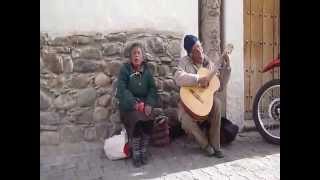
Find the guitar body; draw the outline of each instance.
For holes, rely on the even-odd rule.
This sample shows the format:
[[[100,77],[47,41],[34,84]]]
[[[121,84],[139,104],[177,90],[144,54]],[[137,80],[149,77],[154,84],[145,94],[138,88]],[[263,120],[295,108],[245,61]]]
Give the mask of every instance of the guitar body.
[[[209,85],[207,88],[203,88],[195,86],[189,87],[181,87],[180,90],[180,97],[184,107],[188,109],[188,112],[191,112],[193,117],[197,117],[198,119],[202,119],[209,114],[213,105],[213,99],[214,93],[218,90],[220,86],[220,82],[217,76],[214,75],[211,80],[210,79]],[[210,73],[208,69],[204,68],[200,68],[197,73],[201,77],[207,76]]]

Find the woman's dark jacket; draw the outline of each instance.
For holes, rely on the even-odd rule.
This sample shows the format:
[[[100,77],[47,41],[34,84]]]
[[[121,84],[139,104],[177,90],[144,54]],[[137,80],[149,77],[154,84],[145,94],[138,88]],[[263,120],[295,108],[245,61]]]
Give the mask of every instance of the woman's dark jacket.
[[[118,75],[117,97],[119,100],[119,106],[120,110],[125,112],[134,110],[134,104],[139,100],[153,107],[157,105],[158,101],[158,97],[154,79],[150,71],[145,63],[142,64],[141,72],[135,73],[131,64],[132,63],[124,63],[120,70],[119,77]]]

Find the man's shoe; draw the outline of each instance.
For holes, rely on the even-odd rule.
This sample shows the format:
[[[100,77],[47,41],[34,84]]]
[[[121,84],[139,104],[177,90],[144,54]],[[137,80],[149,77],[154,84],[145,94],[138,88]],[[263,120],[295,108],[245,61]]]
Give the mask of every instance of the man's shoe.
[[[214,149],[210,146],[212,145],[208,145],[204,150],[206,154],[206,155],[210,157],[214,155],[215,153]]]
[[[223,158],[224,156],[222,151],[220,150],[216,150],[215,148],[213,156],[217,157],[218,158]]]

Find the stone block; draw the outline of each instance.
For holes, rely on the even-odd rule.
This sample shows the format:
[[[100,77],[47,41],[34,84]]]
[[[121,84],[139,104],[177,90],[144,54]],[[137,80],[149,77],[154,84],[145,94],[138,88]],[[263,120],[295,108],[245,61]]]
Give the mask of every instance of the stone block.
[[[114,41],[125,42],[126,38],[126,33],[122,32],[120,33],[112,33],[105,36],[106,39],[110,41]]]
[[[170,41],[168,45],[168,49],[169,53],[175,57],[180,57],[181,49],[182,51],[181,41],[173,40],[175,41]]]
[[[87,45],[93,42],[93,41],[92,37],[90,37],[82,35],[75,35],[71,37],[70,38],[72,43],[76,45]]]
[[[99,64],[93,61],[82,59],[78,59],[74,61],[74,72],[85,73],[95,72],[98,71],[99,67]]]
[[[61,56],[54,53],[44,53],[43,56],[43,62],[46,68],[47,68],[52,72],[56,74],[60,74],[63,73],[63,60]]]
[[[89,127],[91,128],[86,128],[84,131],[84,139],[87,141],[93,141],[97,139],[97,135],[96,128],[94,127]]]
[[[165,65],[158,66],[159,70],[158,68],[159,75],[165,77],[169,75],[170,74],[170,70],[169,66]]]
[[[63,127],[62,127],[60,131],[60,139],[62,142],[73,143],[80,142],[83,138],[83,132],[82,128],[78,126],[68,125]]]
[[[90,76],[87,74],[80,74],[80,75],[72,77],[71,81],[70,82],[70,87],[73,88],[79,89],[86,88],[88,85],[90,80]]]
[[[91,47],[88,47],[84,48],[80,50],[80,54],[79,57],[85,59],[91,59],[100,60],[102,57],[102,53],[100,49]]]
[[[122,62],[116,61],[110,61],[112,62],[108,62],[106,63],[106,67],[104,71],[105,73],[111,76],[118,76],[120,69],[122,65]]]
[[[151,50],[155,53],[164,53],[165,51],[165,46],[163,41],[162,38],[158,37],[155,37],[153,38],[149,40],[148,39],[148,44]]]
[[[73,66],[74,66],[72,58],[69,56],[64,56],[63,59],[63,72],[66,73],[72,73],[73,71]]]
[[[95,121],[102,121],[107,119],[109,115],[109,113],[108,109],[107,109],[103,107],[97,107],[94,109],[93,118]]]
[[[59,140],[59,134],[56,132],[47,131],[43,132],[40,132],[40,145],[58,145],[60,141]]]
[[[111,100],[111,96],[108,94],[106,94],[102,96],[97,100],[97,103],[99,106],[106,107],[110,104]]]
[[[45,94],[45,93],[40,90],[40,110],[45,110],[49,108],[51,104],[52,101],[50,97]]]
[[[122,44],[120,43],[106,43],[108,44],[103,44],[103,53],[105,56],[109,56],[120,55],[122,54]]]
[[[97,94],[95,89],[91,87],[88,88],[79,90],[79,92],[77,94],[77,105],[81,107],[84,107],[93,105],[94,102],[96,98]]]
[[[45,125],[58,125],[60,121],[60,117],[58,113],[54,112],[40,112],[40,124]]]
[[[69,109],[75,106],[76,105],[76,101],[69,95],[67,94],[63,94],[65,95],[61,95],[57,97],[54,101],[54,106],[58,109]]]
[[[110,77],[106,76],[105,74],[101,72],[102,73],[98,73],[95,78],[94,80],[95,84],[99,87],[103,87],[111,84],[111,80]]]
[[[56,37],[54,40],[50,41],[49,40],[49,45],[54,46],[66,46],[71,45],[71,41],[67,38],[69,37]]]

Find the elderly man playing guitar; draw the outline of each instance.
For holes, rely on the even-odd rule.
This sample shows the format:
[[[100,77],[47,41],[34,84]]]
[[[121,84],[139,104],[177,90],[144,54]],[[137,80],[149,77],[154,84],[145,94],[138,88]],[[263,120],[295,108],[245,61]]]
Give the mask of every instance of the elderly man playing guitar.
[[[209,156],[214,156],[220,158],[224,157],[220,147],[220,135],[221,113],[221,104],[219,99],[214,95],[216,91],[223,91],[229,79],[231,71],[228,54],[224,52],[216,63],[214,63],[205,56],[202,46],[197,37],[193,35],[186,35],[184,38],[184,48],[188,54],[180,59],[177,70],[174,75],[175,82],[180,88],[180,101],[178,105],[178,115],[182,128],[188,133],[194,136],[194,137],[204,151]],[[209,124],[208,132],[203,131],[202,126],[204,124]],[[230,48],[234,47],[229,44]]]

